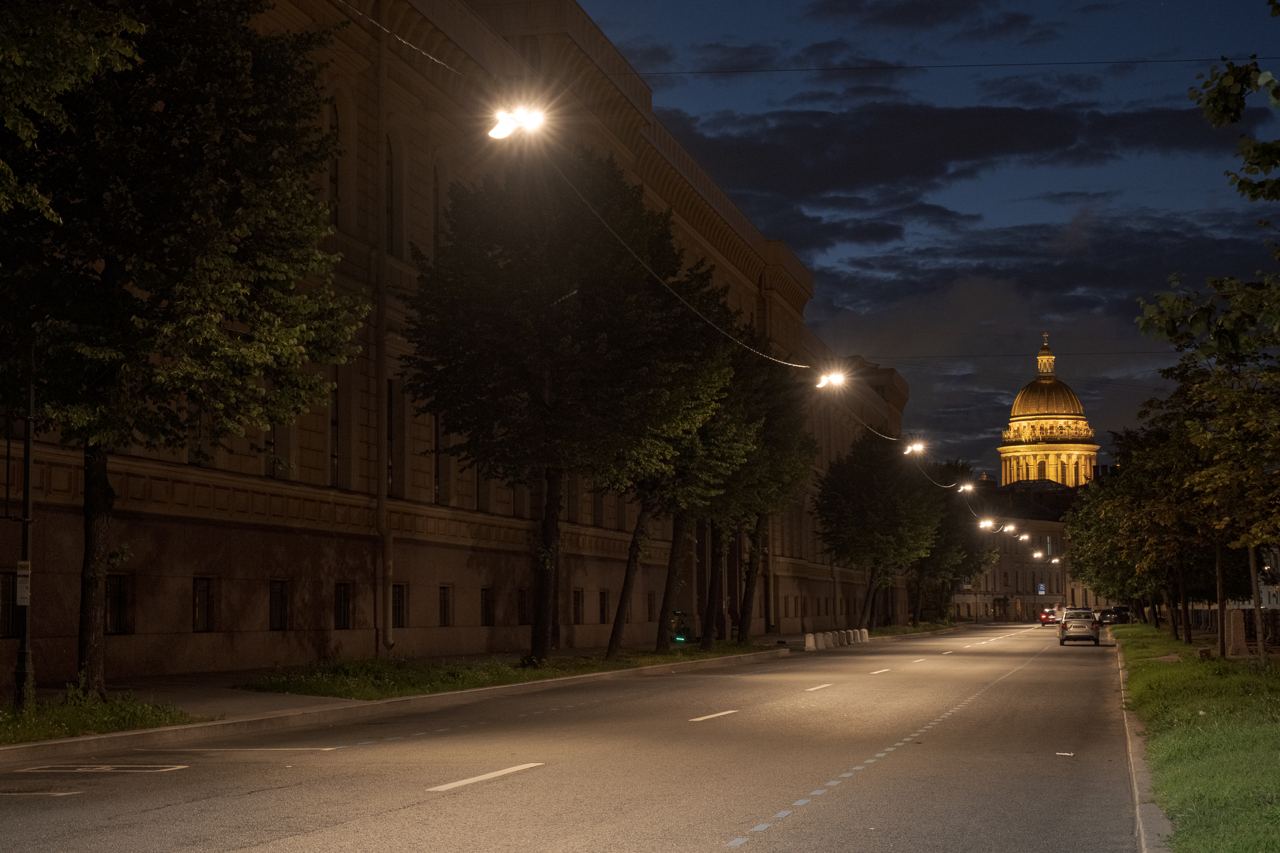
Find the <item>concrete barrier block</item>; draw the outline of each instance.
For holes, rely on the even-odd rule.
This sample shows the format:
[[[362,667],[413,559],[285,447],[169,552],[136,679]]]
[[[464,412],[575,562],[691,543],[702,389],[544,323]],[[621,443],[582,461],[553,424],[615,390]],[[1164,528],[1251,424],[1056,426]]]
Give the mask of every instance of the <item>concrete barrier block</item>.
[[[854,632],[849,629],[845,629],[844,632],[846,643],[851,645],[857,641],[854,638]]]
[[[815,651],[817,647],[816,648],[815,636],[811,633],[806,633],[804,636],[804,651]]]
[[[861,642],[868,642],[870,638],[868,629],[864,628],[859,629],[860,637]]]

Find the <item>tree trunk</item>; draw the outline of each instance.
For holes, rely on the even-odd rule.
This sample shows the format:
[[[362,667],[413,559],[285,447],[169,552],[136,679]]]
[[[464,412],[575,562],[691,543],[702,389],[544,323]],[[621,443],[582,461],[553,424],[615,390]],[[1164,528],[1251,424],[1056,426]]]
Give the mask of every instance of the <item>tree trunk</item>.
[[[1225,575],[1222,554],[1222,545],[1219,541],[1215,546],[1215,574],[1216,588],[1218,659],[1226,660],[1226,630],[1225,607],[1226,603],[1225,588]]]
[[[924,585],[923,568],[917,571],[915,579],[915,598],[912,619],[913,619],[912,626],[918,627],[921,620],[922,606],[924,594]]]
[[[1165,596],[1168,602],[1169,610],[1169,625],[1172,639],[1176,641],[1180,641],[1180,622],[1178,614],[1178,600],[1176,596],[1175,588],[1171,577],[1166,577],[1166,585]]]
[[[710,651],[714,648],[720,616],[722,611],[723,587],[723,575],[725,567],[725,555],[724,531],[720,524],[711,521],[710,525],[711,541],[711,553],[708,565],[708,587],[702,623],[701,649]]]
[[[1150,596],[1149,601],[1150,601],[1153,627],[1158,631],[1160,627],[1159,604],[1158,599],[1154,591]]]
[[[628,551],[628,556],[612,628],[605,655],[607,661],[615,658],[621,647],[628,605],[631,599],[635,576],[638,571],[642,550],[648,534],[647,528],[651,512],[641,504],[634,527]]]
[[[1185,574],[1185,566],[1179,566],[1177,579],[1183,628],[1183,641],[1188,645],[1192,644],[1192,632],[1190,607],[1186,589]]]
[[[751,537],[751,546],[745,573],[743,594],[740,607],[737,642],[743,645],[749,644],[751,640],[751,627],[753,618],[756,589],[767,532],[767,515],[758,513]]]
[[[869,628],[868,621],[874,609],[873,605],[878,581],[878,570],[871,570],[868,574],[867,590],[860,610],[857,628]]]
[[[1248,560],[1254,608],[1255,632],[1258,648],[1259,662],[1264,668],[1267,664],[1267,656],[1265,636],[1265,626],[1261,601],[1261,593],[1257,561],[1257,547],[1250,545],[1248,549]]]
[[[83,453],[84,480],[82,578],[77,667],[82,687],[105,698],[105,593],[109,543],[109,531],[115,496],[107,469],[108,453],[104,447],[86,443]]]
[[[674,515],[672,519],[672,537],[662,601],[658,619],[657,634],[654,647],[656,652],[664,652],[670,650],[670,625],[671,613],[679,583],[681,567],[687,544],[689,526],[687,514],[681,512]]]
[[[533,586],[534,608],[531,633],[530,654],[531,662],[535,665],[541,665],[547,658],[552,647],[553,609],[557,594],[557,589],[560,536],[559,517],[563,484],[563,473],[560,469],[548,467],[544,473],[545,491],[540,532],[540,541],[533,556],[534,582]]]

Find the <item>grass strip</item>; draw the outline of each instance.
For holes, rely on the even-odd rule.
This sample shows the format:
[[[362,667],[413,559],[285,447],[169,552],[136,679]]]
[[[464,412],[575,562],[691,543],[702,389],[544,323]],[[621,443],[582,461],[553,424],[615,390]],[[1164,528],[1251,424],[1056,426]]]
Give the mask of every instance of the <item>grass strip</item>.
[[[388,658],[351,661],[333,661],[283,669],[239,686],[250,690],[371,700],[445,692],[536,681],[569,676],[767,651],[762,647],[720,643],[712,652],[684,646],[665,654],[625,652],[612,662],[593,657],[562,655],[551,658],[540,667],[521,667],[517,657],[458,658],[453,660]]]
[[[41,699],[20,715],[8,709],[0,710],[0,744],[12,744],[130,730],[153,728],[194,722],[195,718],[174,707],[138,701],[128,694],[115,695],[103,700],[74,686],[68,686],[64,694],[56,699]]]
[[[1113,632],[1121,646],[1128,675],[1128,703],[1144,724],[1156,800],[1175,826],[1169,845],[1179,853],[1280,851],[1280,670],[1274,666],[1264,671],[1252,660],[1199,659],[1197,649],[1177,642],[1148,625],[1113,625]]]

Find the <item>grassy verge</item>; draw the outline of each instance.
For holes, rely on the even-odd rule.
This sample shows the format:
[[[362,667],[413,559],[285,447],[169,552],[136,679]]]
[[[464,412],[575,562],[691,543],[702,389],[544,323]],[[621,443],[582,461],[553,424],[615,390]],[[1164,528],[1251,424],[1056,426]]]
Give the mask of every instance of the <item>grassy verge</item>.
[[[930,632],[955,627],[955,623],[943,622],[923,622],[916,626],[908,625],[894,625],[881,627],[873,629],[869,632],[871,636],[883,636]]]
[[[0,711],[0,744],[11,744],[121,731],[151,728],[193,722],[194,718],[174,707],[141,702],[128,695],[113,696],[103,701],[74,687],[69,687],[63,696],[52,700],[40,700],[24,714],[18,715],[7,709]]]
[[[521,667],[517,657],[467,658],[447,661],[429,660],[383,659],[329,662],[281,670],[240,686],[253,690],[371,700],[453,691],[541,680],[576,675],[758,652],[765,650],[759,647],[723,644],[708,653],[696,648],[680,647],[666,654],[626,652],[613,661],[581,656],[555,656],[539,668]]]
[[[1280,849],[1280,707],[1280,669],[1260,670],[1253,661],[1199,660],[1194,650],[1145,625],[1122,625],[1111,628],[1122,648],[1128,674],[1128,702],[1145,727],[1156,799],[1174,824],[1175,831],[1170,843],[1174,851],[1213,851],[1241,853]]]

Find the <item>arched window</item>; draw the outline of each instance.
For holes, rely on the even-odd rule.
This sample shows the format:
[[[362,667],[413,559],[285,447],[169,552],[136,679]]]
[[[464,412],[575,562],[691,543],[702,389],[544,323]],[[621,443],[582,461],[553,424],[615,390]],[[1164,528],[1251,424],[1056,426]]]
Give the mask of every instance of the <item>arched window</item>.
[[[1036,473],[1037,471],[1036,479],[1042,480],[1047,479],[1046,466],[1046,462],[1042,460],[1037,463]]]

